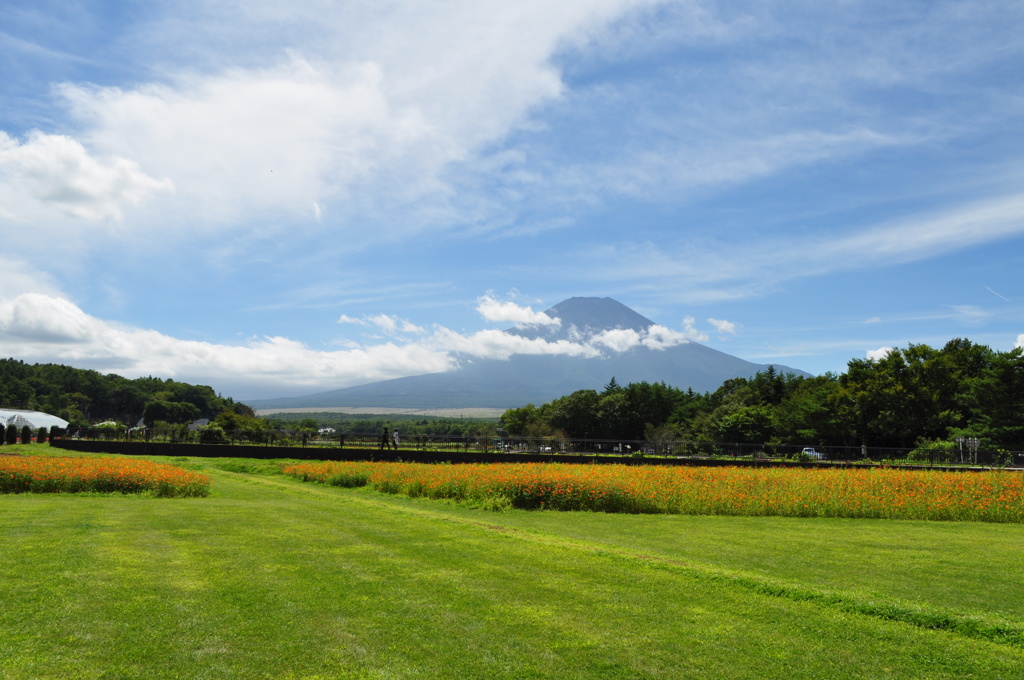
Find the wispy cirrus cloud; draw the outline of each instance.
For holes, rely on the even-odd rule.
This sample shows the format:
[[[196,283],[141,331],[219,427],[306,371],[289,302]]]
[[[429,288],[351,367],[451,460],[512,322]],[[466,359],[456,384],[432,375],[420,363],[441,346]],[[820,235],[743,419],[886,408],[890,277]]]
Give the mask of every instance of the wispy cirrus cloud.
[[[495,143],[526,124],[535,108],[560,97],[565,87],[552,58],[560,50],[646,3],[633,0],[569,1],[556,8],[535,0],[500,6],[469,3],[400,3],[390,6],[337,5],[328,12],[292,8],[284,13],[268,2],[249,3],[244,10],[219,2],[188,8],[196,20],[183,24],[172,10],[156,14],[122,39],[135,59],[161,65],[152,81],[125,86],[102,86],[64,81],[55,91],[72,115],[74,140],[87,156],[126,159],[144,176],[164,178],[176,188],[175,203],[155,202],[148,218],[130,226],[158,230],[170,220],[183,232],[232,229],[241,221],[267,213],[310,218],[306,229],[397,211],[422,211],[420,218],[380,221],[374,232],[361,232],[364,239],[429,228],[461,228],[476,217],[473,199],[458,209],[446,170],[454,165],[487,167]],[[68,167],[63,181],[79,182],[82,170]],[[76,210],[74,217],[96,219],[97,211]]]
[[[841,232],[802,236],[798,241],[790,236],[774,234],[764,239],[749,239],[725,249],[719,239],[700,237],[669,247],[651,242],[621,243],[593,246],[585,251],[586,267],[573,272],[585,280],[596,270],[604,278],[638,282],[648,280],[673,282],[672,289],[685,291],[681,298],[691,302],[710,302],[764,295],[788,280],[924,260],[971,247],[1024,235],[1024,194],[1011,194],[993,199],[949,206],[944,210],[845,229]],[[793,253],[800,253],[799,266],[779,267],[779,261]]]
[[[714,326],[719,333],[725,333],[735,335],[737,332],[737,325],[733,322],[730,321],[712,318],[708,318],[708,322],[713,326]]]
[[[338,323],[347,324],[354,324],[362,326],[370,326],[375,327],[386,333],[391,335],[399,333],[408,334],[421,334],[425,332],[425,329],[407,320],[401,319],[393,315],[382,314],[370,315],[357,318],[344,314],[338,319]]]

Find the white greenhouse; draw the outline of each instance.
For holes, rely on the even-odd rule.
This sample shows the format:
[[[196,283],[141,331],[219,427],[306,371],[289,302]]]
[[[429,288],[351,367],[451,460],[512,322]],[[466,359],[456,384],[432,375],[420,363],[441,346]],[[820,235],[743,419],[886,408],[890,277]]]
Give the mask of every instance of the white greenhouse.
[[[67,428],[69,422],[56,416],[41,412],[25,410],[0,408],[0,423],[6,427],[14,426],[19,429],[27,425],[34,430],[44,427],[49,430],[51,427],[56,426],[60,428]]]

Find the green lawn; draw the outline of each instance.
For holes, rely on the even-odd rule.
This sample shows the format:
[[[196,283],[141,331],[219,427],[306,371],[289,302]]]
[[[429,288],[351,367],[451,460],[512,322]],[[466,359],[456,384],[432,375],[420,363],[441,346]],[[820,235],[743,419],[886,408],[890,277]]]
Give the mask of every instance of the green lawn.
[[[1024,678],[1024,602],[1023,578],[1024,526],[764,518],[627,516],[519,511],[492,513],[446,504],[308,484],[274,475],[228,472],[268,466],[189,459],[215,477],[209,498],[163,499],[141,497],[0,495],[0,678]],[[952,632],[924,627],[931,615],[979,625]]]

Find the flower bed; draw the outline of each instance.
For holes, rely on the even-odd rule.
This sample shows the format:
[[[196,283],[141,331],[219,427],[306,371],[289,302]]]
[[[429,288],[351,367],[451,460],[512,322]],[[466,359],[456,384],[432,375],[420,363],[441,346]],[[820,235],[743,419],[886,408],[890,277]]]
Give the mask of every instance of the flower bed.
[[[683,467],[539,464],[490,464],[434,465],[407,463],[357,462],[300,463],[283,468],[285,473],[305,480],[342,486],[368,486],[384,492],[526,509],[582,510],[606,512],[907,519],[1002,522],[1024,522],[1024,475],[1004,472],[946,472],[887,469],[779,469],[724,467]]]
[[[150,493],[159,497],[187,497],[208,495],[211,481],[207,475],[192,472],[171,465],[130,458],[84,458],[29,456],[0,456],[0,493],[72,493],[89,492],[112,493]]]

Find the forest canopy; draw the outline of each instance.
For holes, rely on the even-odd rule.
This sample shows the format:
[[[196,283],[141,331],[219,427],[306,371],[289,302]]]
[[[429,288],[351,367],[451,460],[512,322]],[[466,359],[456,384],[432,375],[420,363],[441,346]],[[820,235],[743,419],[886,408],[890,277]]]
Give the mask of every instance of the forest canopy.
[[[96,371],[53,364],[29,364],[13,359],[0,359],[0,406],[46,412],[57,416],[74,425],[110,420],[131,425],[144,418],[148,425],[158,420],[173,423],[190,422],[199,418],[215,418],[226,410],[248,418],[254,415],[248,406],[220,396],[210,387],[151,377],[129,379],[113,374],[103,375]]]
[[[716,392],[700,394],[658,383],[641,382],[620,386],[613,377],[602,391],[580,390],[539,406],[531,404],[506,411],[500,423],[511,436],[563,436],[576,439],[671,441],[682,439],[719,442],[851,446],[908,447],[965,436],[979,438],[987,448],[1024,450],[1024,357],[1020,348],[1001,353],[961,338],[952,340],[939,350],[920,343],[893,350],[881,359],[851,359],[846,373],[808,377],[777,373],[772,367],[751,377],[727,380]]]

